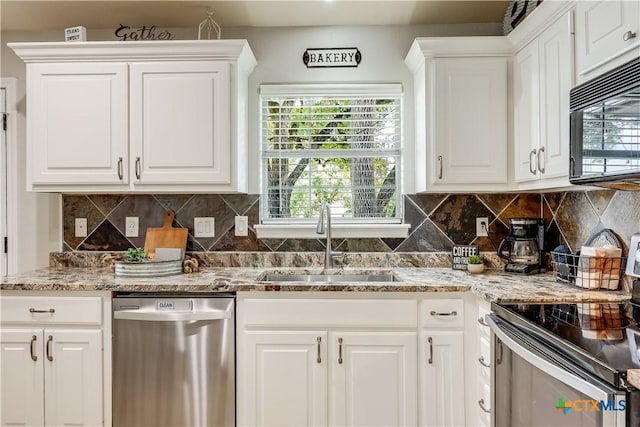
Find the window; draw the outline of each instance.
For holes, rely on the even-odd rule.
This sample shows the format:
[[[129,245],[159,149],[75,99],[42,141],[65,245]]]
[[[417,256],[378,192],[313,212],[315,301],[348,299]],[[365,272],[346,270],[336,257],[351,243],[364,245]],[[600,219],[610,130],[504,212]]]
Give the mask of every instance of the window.
[[[322,201],[330,203],[334,223],[402,223],[401,166],[401,85],[261,85],[262,194],[261,219],[263,224],[303,224],[317,221]]]

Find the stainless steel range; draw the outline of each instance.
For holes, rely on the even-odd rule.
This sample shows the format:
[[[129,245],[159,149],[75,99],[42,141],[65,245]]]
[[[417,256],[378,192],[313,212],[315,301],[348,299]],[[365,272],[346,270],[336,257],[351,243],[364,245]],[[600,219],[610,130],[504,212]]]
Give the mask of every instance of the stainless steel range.
[[[601,304],[585,302],[574,304],[551,303],[545,304],[491,304],[495,314],[488,315],[487,320],[492,330],[494,345],[492,358],[494,365],[494,426],[522,426],[640,426],[640,391],[627,382],[627,369],[640,369],[640,304],[633,302]]]

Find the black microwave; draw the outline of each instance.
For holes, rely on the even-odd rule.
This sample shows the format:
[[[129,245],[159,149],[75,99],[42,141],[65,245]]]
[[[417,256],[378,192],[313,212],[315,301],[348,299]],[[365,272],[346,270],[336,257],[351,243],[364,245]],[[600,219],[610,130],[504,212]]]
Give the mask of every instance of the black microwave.
[[[596,78],[573,88],[570,92],[570,179],[571,184],[593,185],[619,189],[640,189],[640,57],[639,57]]]

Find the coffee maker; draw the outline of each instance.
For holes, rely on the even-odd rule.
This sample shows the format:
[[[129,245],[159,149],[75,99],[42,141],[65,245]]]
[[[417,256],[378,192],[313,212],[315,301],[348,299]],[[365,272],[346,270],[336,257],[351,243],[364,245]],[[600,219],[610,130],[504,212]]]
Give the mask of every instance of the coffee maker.
[[[509,223],[510,233],[508,237],[502,240],[497,250],[498,255],[506,261],[505,271],[523,274],[532,274],[546,272],[543,254],[544,244],[544,218],[510,218]]]

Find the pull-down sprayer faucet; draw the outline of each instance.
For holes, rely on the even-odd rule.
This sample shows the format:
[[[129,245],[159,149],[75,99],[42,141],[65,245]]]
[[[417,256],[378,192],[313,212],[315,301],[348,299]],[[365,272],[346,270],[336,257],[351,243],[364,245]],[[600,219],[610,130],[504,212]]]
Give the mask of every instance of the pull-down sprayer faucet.
[[[322,204],[317,225],[316,234],[325,234],[325,220],[324,222],[325,213],[327,218],[326,223],[326,239],[325,262],[325,269],[329,269],[333,268],[333,259],[335,258],[342,257],[344,254],[340,252],[333,251],[331,245],[331,210],[329,205],[325,200]]]

